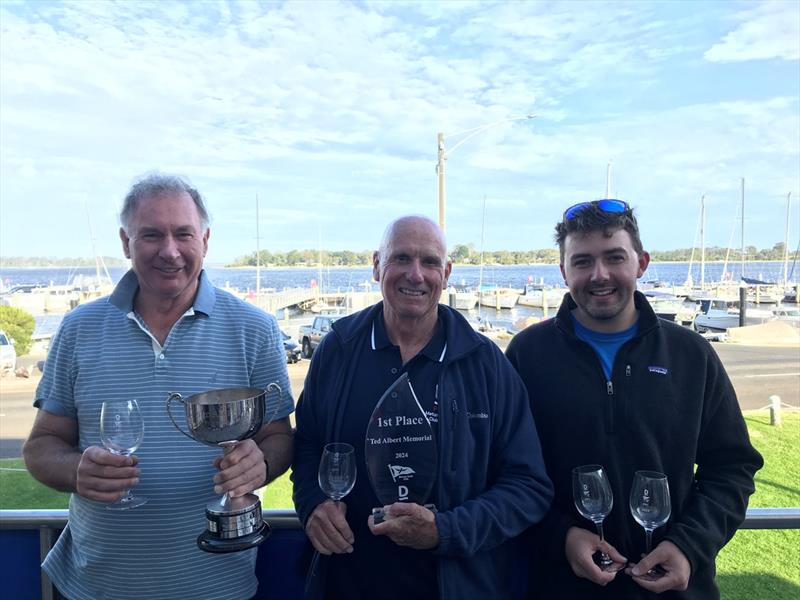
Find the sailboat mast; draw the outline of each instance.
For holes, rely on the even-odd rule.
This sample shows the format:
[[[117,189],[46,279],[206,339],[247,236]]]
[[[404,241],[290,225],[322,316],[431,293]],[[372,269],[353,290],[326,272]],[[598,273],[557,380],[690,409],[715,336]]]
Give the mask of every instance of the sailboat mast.
[[[705,220],[705,206],[704,201],[705,195],[702,195],[701,200],[701,223],[700,228],[701,250],[701,258],[700,281],[700,287],[701,291],[704,290],[705,266],[705,240],[704,236]]]
[[[92,252],[95,259],[96,277],[96,284],[99,286],[102,280],[101,273],[101,266],[106,278],[106,281],[110,283],[112,280],[105,263],[102,257],[98,255],[96,248],[96,240],[94,235],[90,212],[88,206],[88,202],[84,201],[85,212],[86,212]]]
[[[321,297],[322,292],[323,272],[322,256],[321,241],[321,221],[318,225],[318,272],[317,295],[317,302],[320,303],[322,302]]]
[[[260,307],[260,229],[259,206],[259,198],[257,193],[256,196],[256,305]]]
[[[609,160],[607,164],[606,187],[605,198],[610,198],[611,196],[611,160]]]
[[[482,303],[482,282],[483,276],[484,254],[484,238],[485,226],[486,204],[486,197],[485,194],[483,199],[482,222],[481,233],[480,256],[479,278],[478,289],[478,320],[481,321]]]
[[[744,198],[745,182],[745,178],[741,178],[741,254],[741,278],[745,278],[745,261],[746,257],[745,248],[745,236],[744,225],[745,221],[744,214]]]
[[[788,249],[789,233],[790,211],[790,203],[791,191],[787,195],[787,202],[786,223],[785,227],[784,250],[784,274],[783,283],[785,289],[788,284],[788,260],[789,254]]]

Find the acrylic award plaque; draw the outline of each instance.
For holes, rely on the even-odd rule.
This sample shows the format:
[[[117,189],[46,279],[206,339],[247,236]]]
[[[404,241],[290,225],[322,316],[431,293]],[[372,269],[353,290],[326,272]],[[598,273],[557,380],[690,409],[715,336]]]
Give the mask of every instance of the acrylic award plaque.
[[[365,442],[365,457],[368,479],[378,499],[384,506],[399,502],[410,502],[423,505],[434,511],[434,505],[425,505],[435,483],[437,474],[437,446],[430,423],[419,403],[406,373],[403,373],[385,392],[372,413],[367,430]],[[384,516],[382,508],[374,508],[373,513],[375,523],[383,522]]]

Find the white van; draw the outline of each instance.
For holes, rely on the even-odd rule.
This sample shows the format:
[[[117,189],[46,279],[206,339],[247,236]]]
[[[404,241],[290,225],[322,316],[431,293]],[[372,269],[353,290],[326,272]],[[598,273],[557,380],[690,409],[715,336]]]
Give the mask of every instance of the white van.
[[[16,367],[16,359],[17,357],[13,339],[12,339],[4,332],[0,330],[0,374],[4,374],[8,371],[13,372]]]

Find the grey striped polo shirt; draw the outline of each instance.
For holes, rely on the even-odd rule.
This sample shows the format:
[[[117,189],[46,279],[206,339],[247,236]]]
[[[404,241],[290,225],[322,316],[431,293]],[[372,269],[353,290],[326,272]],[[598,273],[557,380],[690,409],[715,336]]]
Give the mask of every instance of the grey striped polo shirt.
[[[63,594],[72,600],[127,599],[243,599],[253,597],[258,586],[254,573],[256,550],[221,555],[204,553],[196,545],[196,537],[205,530],[205,504],[215,496],[212,479],[217,472],[211,463],[222,451],[187,438],[176,430],[166,412],[166,398],[174,391],[186,396],[212,389],[235,387],[265,388],[274,381],[285,391],[279,406],[277,395],[268,396],[268,413],[280,419],[294,411],[282,338],[275,318],[213,286],[203,271],[193,307],[174,325],[163,347],[146,331],[133,312],[133,300],[139,284],[134,272],[128,271],[110,296],[78,307],[66,315],[52,345],[34,405],[50,413],[75,418],[79,425],[79,449],[101,444],[99,434],[100,407],[103,401],[137,399],[145,420],[145,436],[137,452],[141,476],[134,494],[147,497],[147,504],[127,511],[108,511],[105,505],[71,494],[69,524],[42,566]],[[179,404],[172,409],[178,423],[185,428],[185,413]]]

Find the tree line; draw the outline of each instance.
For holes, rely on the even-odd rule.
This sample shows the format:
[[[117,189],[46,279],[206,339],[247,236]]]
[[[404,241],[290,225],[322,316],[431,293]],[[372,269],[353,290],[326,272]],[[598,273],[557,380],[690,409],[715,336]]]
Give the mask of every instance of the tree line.
[[[37,256],[30,257],[10,256],[8,257],[4,256],[0,258],[0,266],[9,268],[30,267],[95,267],[96,263],[94,258],[45,257]],[[118,266],[122,266],[127,263],[122,259],[113,257],[101,257],[107,267]]]
[[[259,261],[262,266],[287,267],[326,265],[331,266],[370,266],[372,262],[372,250],[356,252],[347,250],[338,251],[316,250],[307,249],[282,252],[260,251],[260,262],[255,252],[239,257],[226,266],[233,267],[255,267]],[[496,250],[483,252],[483,264],[515,265],[520,264],[559,264],[559,252],[556,247],[534,250],[520,251]],[[700,249],[685,248],[665,251],[650,251],[651,260],[662,262],[689,262],[694,251],[694,261],[700,261]],[[481,254],[473,244],[456,244],[450,252],[451,259],[455,264],[470,265],[481,265]],[[754,246],[745,247],[746,260],[757,261],[784,260],[784,242],[778,242],[770,249],[758,249]],[[716,246],[705,248],[705,261],[722,261],[726,258],[737,261],[741,260],[741,249],[730,249]]]

